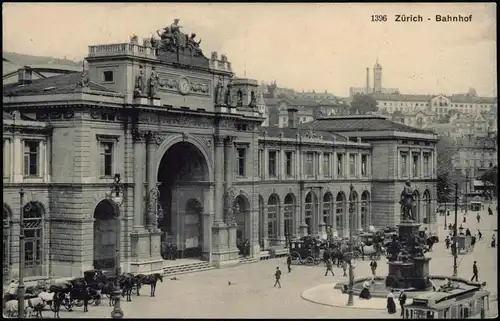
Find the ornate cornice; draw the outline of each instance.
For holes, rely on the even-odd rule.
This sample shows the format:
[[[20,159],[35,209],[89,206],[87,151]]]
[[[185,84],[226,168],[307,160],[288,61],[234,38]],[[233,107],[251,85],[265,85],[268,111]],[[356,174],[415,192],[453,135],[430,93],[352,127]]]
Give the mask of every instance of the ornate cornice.
[[[223,146],[224,144],[225,137],[221,136],[215,136],[214,139],[215,145],[218,146]]]
[[[142,131],[138,129],[133,129],[132,133],[132,137],[134,142],[144,142],[146,138],[146,134],[148,134],[144,131]]]

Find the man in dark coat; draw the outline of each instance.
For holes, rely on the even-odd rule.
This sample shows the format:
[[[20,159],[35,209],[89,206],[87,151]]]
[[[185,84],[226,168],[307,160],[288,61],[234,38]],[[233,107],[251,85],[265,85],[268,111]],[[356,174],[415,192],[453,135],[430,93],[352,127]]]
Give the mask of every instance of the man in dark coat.
[[[276,285],[279,285],[279,288],[281,288],[280,280],[281,276],[281,270],[277,266],[275,273],[275,282],[274,287],[276,287]]]
[[[377,262],[374,260],[373,259],[370,263],[370,266],[373,277],[375,277],[376,276]]]
[[[405,294],[404,290],[401,290],[399,297],[399,302],[401,310],[401,316],[404,316],[404,304],[406,303],[407,297],[406,292]]]
[[[478,270],[477,266],[476,261],[474,261],[473,268],[473,277],[472,275],[471,281],[473,281],[475,279],[476,282],[478,282]]]
[[[332,276],[334,276],[333,267],[333,263],[331,259],[328,259],[326,262],[326,267],[325,276],[327,276],[328,272],[331,272]]]
[[[286,264],[287,262],[288,273],[290,273],[292,271],[291,268],[292,259],[290,253],[287,257],[287,259]]]

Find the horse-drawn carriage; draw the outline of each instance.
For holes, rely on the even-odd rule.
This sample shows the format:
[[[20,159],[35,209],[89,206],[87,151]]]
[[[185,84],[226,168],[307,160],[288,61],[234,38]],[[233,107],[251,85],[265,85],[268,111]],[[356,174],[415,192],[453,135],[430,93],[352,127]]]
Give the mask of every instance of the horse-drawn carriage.
[[[289,249],[292,261],[292,265],[293,264],[318,265],[322,260],[321,255],[321,250],[322,251],[320,242],[316,240],[311,237],[304,237],[300,239],[289,240]]]

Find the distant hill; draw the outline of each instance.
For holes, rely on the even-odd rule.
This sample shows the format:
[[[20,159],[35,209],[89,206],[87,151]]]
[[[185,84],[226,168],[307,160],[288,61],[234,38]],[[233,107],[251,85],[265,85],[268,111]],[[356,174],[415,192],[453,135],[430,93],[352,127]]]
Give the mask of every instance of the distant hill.
[[[31,65],[63,65],[77,67],[82,65],[82,61],[76,62],[71,60],[59,58],[28,55],[10,52],[3,52],[4,63],[6,59],[13,64],[18,66]]]
[[[51,57],[47,57],[28,55],[10,52],[3,52],[3,83],[5,84],[15,82],[17,81],[17,75],[11,74],[24,66],[29,66],[41,68],[49,68],[69,70],[78,71],[82,70],[82,61],[76,62],[71,60]],[[58,74],[45,73],[46,78]],[[32,79],[37,79],[38,75],[34,75]]]

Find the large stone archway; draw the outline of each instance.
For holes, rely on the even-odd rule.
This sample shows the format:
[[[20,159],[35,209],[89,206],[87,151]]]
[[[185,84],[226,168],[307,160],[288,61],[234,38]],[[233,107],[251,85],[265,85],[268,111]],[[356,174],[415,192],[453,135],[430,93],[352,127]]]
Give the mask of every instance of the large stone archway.
[[[168,147],[161,160],[158,169],[157,179],[159,184],[158,188],[160,193],[159,201],[161,205],[162,213],[158,220],[158,227],[162,232],[162,247],[175,245],[177,249],[176,257],[180,258],[193,257],[201,257],[208,260],[210,251],[210,229],[209,222],[204,215],[206,211],[205,205],[211,191],[210,180],[210,172],[206,156],[199,147],[189,141],[179,141]]]
[[[113,200],[105,199],[98,203],[94,211],[93,218],[94,218],[93,229],[93,263],[94,269],[110,270],[115,268],[117,249],[117,236],[118,231],[119,207]]]

